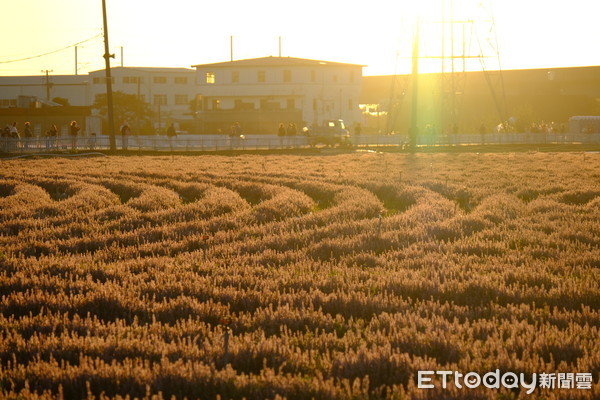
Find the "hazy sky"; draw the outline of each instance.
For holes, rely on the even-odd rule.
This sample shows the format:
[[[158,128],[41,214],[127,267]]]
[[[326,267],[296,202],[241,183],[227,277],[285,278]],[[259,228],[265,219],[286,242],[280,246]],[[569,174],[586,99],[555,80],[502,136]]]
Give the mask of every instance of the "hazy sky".
[[[600,0],[401,0],[363,1],[347,0],[306,0],[293,2],[284,0],[235,0],[210,2],[197,0],[107,0],[110,47],[116,57],[112,62],[113,67],[121,64],[121,45],[124,66],[189,67],[196,64],[226,61],[230,60],[230,36],[233,36],[233,56],[237,59],[279,55],[278,37],[282,37],[282,55],[367,65],[364,75],[403,73],[409,72],[414,20],[421,18],[421,56],[437,57],[442,55],[442,36],[445,40],[444,55],[486,56],[486,68],[495,69],[498,65],[495,48],[499,49],[501,68],[506,69],[600,65]],[[78,71],[82,73],[103,68],[102,19],[101,0],[1,0],[0,49],[0,75],[40,75],[42,70],[52,70],[51,74],[73,74],[75,70],[74,44],[92,38],[78,47]],[[440,59],[429,58],[422,61],[421,70],[442,69]],[[471,22],[448,24],[442,34],[442,8],[449,19],[451,11],[455,20]],[[492,15],[495,22],[497,45],[490,33]],[[461,59],[455,58],[455,69],[462,69]],[[443,68],[450,70],[452,65],[448,60]],[[467,68],[481,68],[478,63]],[[7,62],[26,58],[32,59],[15,62]],[[454,48],[449,44],[454,36]]]

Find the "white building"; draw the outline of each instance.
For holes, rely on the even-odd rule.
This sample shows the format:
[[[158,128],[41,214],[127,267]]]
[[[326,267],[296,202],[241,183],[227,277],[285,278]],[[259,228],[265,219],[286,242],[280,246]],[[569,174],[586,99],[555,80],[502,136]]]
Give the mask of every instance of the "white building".
[[[24,105],[19,103],[19,98],[25,98],[38,99],[44,101],[49,101],[57,97],[63,98],[68,100],[70,105],[77,106],[86,106],[88,99],[88,83],[89,77],[86,75],[42,75],[38,76],[0,76],[0,108],[19,107],[24,107]]]
[[[151,105],[154,112],[153,123],[154,127],[165,127],[169,122],[174,122],[182,126],[187,124],[190,129],[194,127],[194,116],[190,109],[190,101],[196,98],[197,90],[195,83],[195,70],[183,68],[112,67],[111,71],[113,90],[136,95]],[[70,106],[93,106],[98,95],[106,93],[105,70],[98,70],[85,75],[53,75],[0,77],[0,108],[26,108],[53,105],[50,101],[57,97],[67,99]],[[99,132],[103,130],[96,118],[90,118],[94,125],[89,131]],[[118,126],[122,121],[115,121]]]
[[[112,90],[135,95],[151,105],[155,114],[155,123],[160,122],[163,128],[169,120],[192,120],[190,102],[195,98],[197,91],[195,84],[195,73],[194,69],[178,68],[125,67],[111,67]],[[88,101],[88,105],[92,105],[99,94],[106,94],[105,70],[89,72],[89,79],[90,85]]]
[[[240,122],[247,133],[275,133],[279,123],[295,123],[298,127],[322,124],[325,120],[342,119],[350,126],[361,121],[359,98],[362,82],[362,65],[339,63],[315,60],[285,57],[266,57],[192,66],[196,68],[196,82],[200,96],[197,114],[201,130],[211,133],[219,129],[226,131],[234,122]]]
[[[279,123],[295,123],[300,130],[303,126],[320,125],[324,120],[343,119],[349,126],[360,121],[359,99],[362,83],[362,65],[349,64],[285,57],[266,57],[261,58],[192,66],[196,68],[111,67],[112,90],[136,95],[151,105],[154,112],[153,126],[163,128],[171,122],[178,124],[181,129],[196,133],[215,133],[220,130],[227,132],[233,123],[240,122],[246,133],[275,133]],[[0,77],[0,108],[31,107],[31,102],[37,100],[38,107],[57,97],[67,99],[71,106],[93,106],[98,95],[106,93],[105,70],[98,70],[85,75],[53,75]],[[100,118],[91,116],[85,132],[105,133]],[[123,121],[114,121],[118,125]]]

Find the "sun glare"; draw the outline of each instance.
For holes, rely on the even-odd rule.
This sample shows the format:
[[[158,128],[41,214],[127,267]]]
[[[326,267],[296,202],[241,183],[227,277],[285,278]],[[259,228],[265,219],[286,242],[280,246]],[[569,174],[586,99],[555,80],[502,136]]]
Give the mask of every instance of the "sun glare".
[[[427,0],[406,6],[402,4],[402,22],[398,42],[399,69],[404,71],[409,70],[412,57],[412,46],[418,31],[419,57],[419,72],[457,72],[483,68],[482,62],[497,59],[497,49],[495,42],[495,32],[493,28],[493,14],[491,8],[491,1],[471,0],[456,1],[452,0]],[[498,65],[492,65],[491,69],[497,69]]]

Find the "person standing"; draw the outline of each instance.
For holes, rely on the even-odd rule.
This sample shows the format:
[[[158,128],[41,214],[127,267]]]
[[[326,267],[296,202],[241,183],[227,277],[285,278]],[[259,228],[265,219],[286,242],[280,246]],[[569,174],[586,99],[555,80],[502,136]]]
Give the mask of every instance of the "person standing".
[[[291,145],[292,149],[295,145],[295,137],[297,133],[296,125],[293,123],[289,123],[287,129],[287,136],[289,136],[290,137],[288,145]]]
[[[240,139],[243,132],[240,122],[236,122],[231,128],[231,136],[233,140],[231,144],[232,148],[237,148],[239,145]]]
[[[173,144],[172,141],[174,136],[175,138],[176,134],[176,130],[173,123],[171,123],[167,130],[167,136],[169,141],[170,149],[172,152],[173,150]]]
[[[236,122],[235,127],[236,135],[239,136],[243,134],[243,131],[240,123],[238,122]]]
[[[52,124],[51,126],[46,133],[46,148],[47,150],[55,147],[55,139],[58,135],[58,130],[55,124]]]
[[[123,150],[127,150],[128,144],[128,137],[131,133],[131,131],[127,121],[125,121],[121,127],[120,130],[122,137],[122,148]]]
[[[10,136],[12,140],[13,138],[13,143],[11,147],[12,148],[10,149],[19,147],[20,137],[20,135],[17,126],[17,122],[13,122],[13,124],[10,128]]]
[[[278,132],[277,134],[279,138],[280,147],[283,148],[283,144],[284,138],[286,135],[286,129],[283,123],[280,123],[278,128]]]
[[[2,142],[1,140],[2,145],[0,148],[3,151],[9,151],[10,149],[11,142],[10,135],[10,128],[7,124],[6,127],[2,129],[1,130],[1,134]]]
[[[72,121],[70,124],[69,131],[71,138],[72,151],[76,150],[77,142],[77,137],[78,133],[80,130],[80,128],[76,121]]]
[[[296,125],[293,123],[289,123],[287,130],[287,135],[290,136],[296,136],[297,132]]]
[[[31,132],[30,122],[25,122],[24,127],[24,137],[33,137],[32,130]]]
[[[10,128],[10,135],[11,137],[16,139],[20,139],[20,135],[17,126],[17,122],[13,122],[13,124]]]
[[[24,148],[28,149],[29,147],[29,142],[31,137],[32,139],[33,135],[30,125],[30,122],[26,122],[25,121],[23,134],[24,138]]]

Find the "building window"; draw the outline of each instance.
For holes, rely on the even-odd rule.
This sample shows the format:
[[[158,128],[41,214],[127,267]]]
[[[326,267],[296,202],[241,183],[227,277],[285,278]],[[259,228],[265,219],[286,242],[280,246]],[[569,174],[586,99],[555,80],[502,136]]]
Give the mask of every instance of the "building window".
[[[124,76],[122,80],[124,84],[132,84],[143,83],[143,79],[142,77],[130,76]]]
[[[215,73],[213,72],[206,72],[206,83],[209,84],[214,84],[215,82]]]
[[[166,84],[167,82],[167,78],[163,76],[157,76],[153,77],[153,83],[156,84]]]
[[[174,79],[174,83],[177,84],[187,84],[188,82],[188,78],[186,77],[175,77]]]
[[[287,109],[291,110],[295,109],[295,99],[287,99]]]
[[[266,75],[265,71],[258,71],[257,76],[257,81],[260,82],[266,82]]]
[[[232,83],[238,83],[239,81],[239,72],[237,71],[232,71],[231,79]]]
[[[0,99],[0,107],[6,108],[7,107],[16,107],[16,99]]]
[[[260,102],[260,108],[261,110],[265,110],[274,111],[281,110],[282,104],[278,101],[270,101],[267,99],[261,99]]]
[[[96,84],[106,84],[106,77],[94,77],[93,79],[93,83]],[[114,84],[115,82],[115,77],[111,77],[111,83]]]
[[[283,81],[286,82],[291,82],[292,78],[292,74],[291,70],[284,70],[283,73]]]
[[[167,95],[163,94],[154,94],[154,105],[167,105]]]
[[[188,95],[184,94],[179,94],[181,95],[175,95],[175,104],[178,105],[187,105],[189,104],[189,100]]]

